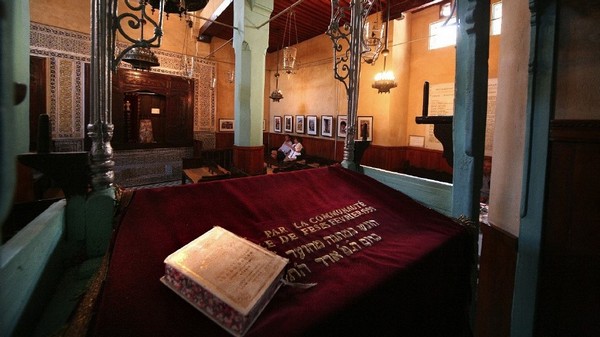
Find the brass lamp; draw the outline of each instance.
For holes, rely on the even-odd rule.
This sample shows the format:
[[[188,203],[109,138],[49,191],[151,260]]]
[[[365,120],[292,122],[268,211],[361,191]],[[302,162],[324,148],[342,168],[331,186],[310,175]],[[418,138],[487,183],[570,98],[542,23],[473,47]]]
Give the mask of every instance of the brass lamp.
[[[122,61],[129,63],[135,69],[148,71],[151,67],[155,67],[160,65],[157,57],[152,50],[148,47],[139,46],[141,47],[134,47],[131,49],[123,56]]]

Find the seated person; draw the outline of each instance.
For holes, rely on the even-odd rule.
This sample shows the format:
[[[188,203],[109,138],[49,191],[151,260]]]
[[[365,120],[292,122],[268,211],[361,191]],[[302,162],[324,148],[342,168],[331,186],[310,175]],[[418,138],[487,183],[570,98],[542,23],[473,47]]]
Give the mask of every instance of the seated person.
[[[282,153],[276,148],[271,148],[269,155],[265,160],[265,165],[266,167],[270,167],[274,165],[277,166],[283,159],[284,158],[279,158]]]
[[[279,152],[278,159],[278,161],[281,161],[289,155],[292,151],[293,143],[290,136],[286,134],[285,136],[285,140],[284,141],[277,151]]]
[[[288,154],[284,160],[285,161],[292,161],[297,159],[301,156],[303,147],[301,143],[301,141],[300,137],[294,137],[292,148],[292,151]]]

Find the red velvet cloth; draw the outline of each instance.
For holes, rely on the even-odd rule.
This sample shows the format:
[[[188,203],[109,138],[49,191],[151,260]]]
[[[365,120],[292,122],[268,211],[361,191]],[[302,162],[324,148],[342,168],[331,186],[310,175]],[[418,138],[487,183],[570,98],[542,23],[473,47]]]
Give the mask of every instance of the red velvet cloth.
[[[108,273],[90,332],[94,336],[228,336],[228,333],[158,281],[164,273],[164,258],[217,224],[262,246],[271,246],[265,241],[272,239],[275,246],[269,248],[290,260],[290,267],[305,273],[304,277],[294,274],[296,282],[316,282],[316,286],[306,290],[283,285],[245,336],[458,336],[464,333],[470,296],[469,270],[471,262],[471,240],[466,230],[448,218],[417,203],[406,196],[366,176],[338,167],[325,168],[164,188],[136,191],[115,233]],[[296,227],[321,220],[323,214],[358,204],[365,214],[354,213],[356,217],[337,222],[329,227],[306,235]],[[284,227],[283,234],[296,234],[288,242],[268,230]],[[373,219],[378,226],[369,228],[359,225]],[[299,253],[298,246],[307,245],[303,255]],[[338,231],[339,242],[331,241]],[[327,265],[318,259],[326,255]]]

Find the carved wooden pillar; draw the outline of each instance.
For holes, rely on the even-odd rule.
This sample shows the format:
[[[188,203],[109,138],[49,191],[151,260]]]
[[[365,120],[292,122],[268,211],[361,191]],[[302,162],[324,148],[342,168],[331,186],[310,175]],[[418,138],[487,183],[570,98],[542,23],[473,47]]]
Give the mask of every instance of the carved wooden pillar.
[[[479,222],[479,200],[482,181],[482,172],[484,151],[487,107],[490,0],[457,0],[456,5],[459,25],[458,29],[456,53],[455,96],[453,123],[453,163],[452,215],[457,218],[461,218],[472,225],[472,252],[473,256],[471,277],[472,299],[471,315],[475,314],[475,304],[474,300],[477,286],[477,265]]]
[[[453,207],[452,214],[456,217],[463,215],[474,221],[479,218],[479,198],[482,180],[482,174],[487,107],[489,36],[490,1],[457,0],[457,14],[459,23],[456,52],[455,105],[453,123],[454,160],[453,171]]]

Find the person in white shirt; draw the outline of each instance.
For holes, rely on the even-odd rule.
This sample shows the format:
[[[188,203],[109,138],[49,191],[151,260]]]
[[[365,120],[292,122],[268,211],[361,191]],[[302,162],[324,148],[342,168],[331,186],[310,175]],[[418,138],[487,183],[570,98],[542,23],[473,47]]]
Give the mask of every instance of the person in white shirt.
[[[284,141],[277,151],[282,153],[284,155],[281,157],[285,158],[289,156],[289,155],[292,151],[293,143],[290,136],[286,134],[285,136],[285,140]]]
[[[287,161],[292,161],[297,159],[301,154],[303,147],[301,143],[301,139],[298,137],[294,137],[293,141],[292,150],[286,157],[284,160]]]

